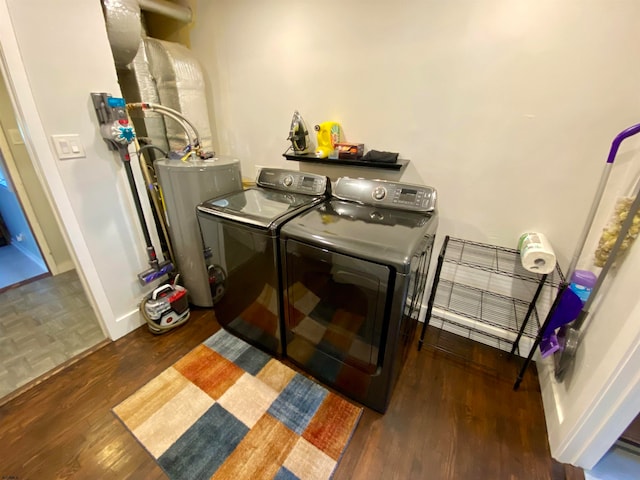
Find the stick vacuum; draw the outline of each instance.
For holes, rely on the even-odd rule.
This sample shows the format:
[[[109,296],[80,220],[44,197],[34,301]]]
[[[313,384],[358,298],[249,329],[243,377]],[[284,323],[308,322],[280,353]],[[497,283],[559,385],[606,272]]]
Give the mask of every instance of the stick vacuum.
[[[146,223],[133,174],[128,147],[135,137],[135,133],[129,122],[124,99],[113,97],[105,93],[92,93],[91,97],[99,120],[102,137],[111,150],[118,151],[121,160],[124,165],[142,231],[145,239],[149,268],[137,275],[141,285],[146,285],[173,271],[173,264],[168,260],[160,262],[157,257]],[[176,284],[177,276],[174,282],[162,285],[153,291],[140,305],[140,310],[147,322],[150,330],[156,334],[163,333],[183,323],[188,319],[190,315],[185,288]]]

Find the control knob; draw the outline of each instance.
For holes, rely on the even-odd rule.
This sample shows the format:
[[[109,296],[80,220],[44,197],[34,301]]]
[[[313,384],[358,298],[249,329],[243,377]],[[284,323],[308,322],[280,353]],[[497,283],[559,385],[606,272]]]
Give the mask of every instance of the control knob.
[[[283,183],[286,187],[290,187],[293,183],[294,180],[292,176],[290,174],[283,179]]]
[[[385,188],[381,186],[377,186],[373,191],[372,197],[376,200],[382,200],[385,198],[386,194],[387,193]]]

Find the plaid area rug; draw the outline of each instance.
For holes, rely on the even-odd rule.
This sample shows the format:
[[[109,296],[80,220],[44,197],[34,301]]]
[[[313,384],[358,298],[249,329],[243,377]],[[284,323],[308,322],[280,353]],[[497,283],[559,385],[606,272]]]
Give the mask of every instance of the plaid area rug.
[[[331,477],[340,458],[350,439],[362,413],[362,408],[356,406],[225,331],[221,330],[112,410],[172,480],[223,479],[326,479]]]

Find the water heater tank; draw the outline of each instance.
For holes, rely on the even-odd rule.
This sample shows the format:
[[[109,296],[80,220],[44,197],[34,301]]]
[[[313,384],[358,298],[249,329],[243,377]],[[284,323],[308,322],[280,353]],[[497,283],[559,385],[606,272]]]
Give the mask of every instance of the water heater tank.
[[[181,275],[181,279],[188,292],[190,302],[194,305],[204,307],[213,307],[208,275],[204,259],[202,241],[196,217],[196,206],[208,199],[242,189],[241,173],[239,160],[231,157],[217,157],[212,159],[183,162],[179,160],[160,159],[154,162],[156,173],[164,201],[169,232],[175,256],[176,267]]]

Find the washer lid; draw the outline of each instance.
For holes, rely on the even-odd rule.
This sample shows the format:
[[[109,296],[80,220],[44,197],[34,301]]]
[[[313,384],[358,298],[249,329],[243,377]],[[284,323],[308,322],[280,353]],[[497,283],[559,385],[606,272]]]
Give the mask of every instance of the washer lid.
[[[437,212],[415,212],[384,208],[331,199],[301,214],[286,224],[281,231],[281,238],[291,237],[309,243],[313,243],[341,253],[393,266],[400,271],[406,271],[413,254],[423,241],[425,236],[435,234],[438,222]]]
[[[264,228],[269,228],[280,221],[287,218],[301,207],[320,201],[324,197],[282,192],[255,187],[219,197],[204,202],[197,207],[198,211],[229,219],[238,222],[251,224]]]

